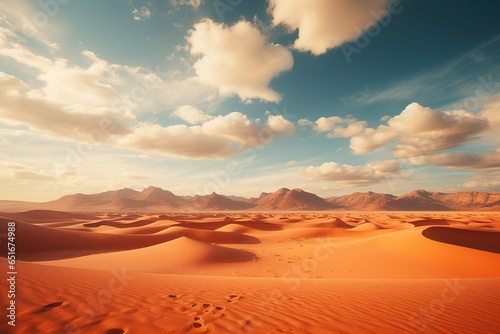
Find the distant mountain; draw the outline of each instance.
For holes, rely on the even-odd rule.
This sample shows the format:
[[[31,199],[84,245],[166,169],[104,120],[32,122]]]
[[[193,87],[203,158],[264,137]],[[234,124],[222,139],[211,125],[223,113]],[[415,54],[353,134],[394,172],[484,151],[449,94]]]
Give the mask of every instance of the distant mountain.
[[[244,202],[251,203],[256,203],[258,199],[256,198],[247,198],[240,196],[228,195],[230,196],[225,196],[228,198],[233,200],[234,201]]]
[[[114,202],[137,195],[139,192],[135,190],[127,188],[95,194],[80,194],[82,193],[64,196],[56,200],[45,203],[41,206],[46,209],[57,210],[68,210],[65,208],[70,208],[74,211],[92,211],[98,208],[110,206]]]
[[[348,209],[353,210],[371,210],[375,211],[384,210],[393,210],[394,208],[392,203],[397,196],[386,194],[380,194],[372,192],[356,192],[349,195],[328,198],[327,201],[339,207]]]
[[[496,193],[474,192],[459,192],[457,193],[433,193],[433,197],[437,199],[443,203],[450,208],[456,210],[473,210],[479,208],[486,209],[495,207],[500,208],[500,194]]]
[[[232,210],[230,211],[245,210],[251,208],[255,206],[254,204],[242,201],[237,201],[218,194],[214,193],[204,196],[195,196],[191,202],[191,208],[195,210],[217,211],[221,211]]]
[[[174,208],[181,207],[187,203],[186,199],[175,195],[172,192],[156,187],[151,186],[138,193],[131,197],[133,199],[137,201],[153,202],[154,203],[164,205],[165,207]]]
[[[396,210],[407,211],[421,211],[425,210],[432,211],[447,211],[452,209],[449,207],[434,196],[435,193],[431,193],[424,190],[416,190],[409,193],[398,197],[394,200],[393,204]]]
[[[286,188],[282,188],[271,194],[262,193],[257,202],[258,205],[253,209],[257,210],[268,211],[279,210],[293,210],[297,211],[304,210],[330,210],[336,208],[337,206],[314,194],[304,191],[301,189],[294,189],[290,190]]]
[[[37,203],[18,201],[0,201],[0,212],[19,212],[31,210],[50,210],[84,212],[139,212],[150,211],[154,212],[171,211],[238,211],[247,210],[270,211],[312,211],[335,210],[380,211],[446,211],[455,210],[470,211],[474,210],[493,211],[500,211],[500,193],[470,192],[449,193],[431,192],[423,190],[416,190],[400,196],[370,192],[357,192],[347,195],[332,197],[325,199],[301,189],[292,189],[282,188],[272,193],[263,193],[257,198],[246,198],[234,196],[226,196],[214,193],[208,195],[178,196],[169,191],[156,187],[149,187],[139,191],[127,188],[94,194],[79,194],[67,195],[53,201],[41,203]]]
[[[371,192],[363,193],[355,193],[348,195],[337,197],[327,198],[329,202],[336,204],[346,209],[382,211],[426,211],[475,210],[496,210],[500,211],[500,194],[495,194],[480,192],[468,192],[450,193],[430,192],[423,190],[416,190],[407,194],[396,196],[388,194],[380,194]]]

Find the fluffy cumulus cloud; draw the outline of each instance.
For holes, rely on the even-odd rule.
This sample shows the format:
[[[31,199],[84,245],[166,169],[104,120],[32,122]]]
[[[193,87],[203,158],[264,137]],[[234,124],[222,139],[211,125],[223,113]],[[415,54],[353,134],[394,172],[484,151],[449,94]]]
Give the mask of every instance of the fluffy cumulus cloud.
[[[489,121],[479,115],[460,110],[456,111],[436,111],[422,106],[417,103],[411,103],[399,114],[389,119],[386,125],[380,125],[377,129],[367,128],[351,138],[350,146],[354,153],[359,154],[371,152],[386,145],[392,141],[396,143],[392,153],[396,156],[403,157],[417,156],[457,147],[471,140],[478,138],[489,126]]]
[[[71,64],[67,59],[37,55],[23,45],[18,44],[13,35],[0,30],[0,56],[10,58],[34,74],[29,82],[0,71],[0,121],[15,126],[21,124],[49,136],[98,144],[105,143],[115,147],[130,148],[184,158],[225,158],[239,153],[251,147],[266,145],[272,142],[276,136],[292,134],[295,130],[293,124],[281,116],[269,115],[266,122],[262,124],[238,112],[216,117],[209,115],[194,107],[181,104],[172,115],[191,124],[167,126],[151,123],[136,123],[134,114],[139,101],[133,99],[136,89],[143,89],[135,95],[146,94],[149,98],[150,88],[164,85],[161,78],[139,67],[131,67],[113,64],[101,59],[91,51],[81,53],[90,65],[83,67]],[[273,62],[273,50],[282,50],[278,47],[258,43],[250,37],[250,42],[262,48],[256,52],[264,52],[262,69],[269,75],[269,61]],[[36,177],[33,171],[21,171],[18,176],[27,179]],[[258,80],[246,85],[258,84]],[[128,97],[128,103],[124,103],[124,97]],[[244,63],[243,67],[252,64]]]
[[[375,184],[387,179],[399,173],[401,169],[400,162],[393,160],[386,160],[388,161],[371,162],[364,166],[341,165],[341,164],[334,162],[325,163],[319,166],[311,166],[303,168],[300,171],[302,174],[313,180],[324,181],[331,181],[345,183],[352,186]]]
[[[224,158],[240,153],[249,148],[266,145],[273,141],[276,136],[289,134],[293,133],[293,124],[281,116],[269,115],[267,123],[263,124],[251,120],[244,114],[236,112],[213,118],[200,125],[190,126],[183,125],[163,126],[156,124],[141,124],[135,127],[132,133],[124,137],[119,141],[120,145],[147,151],[152,151],[183,158]]]
[[[122,120],[122,116],[107,108],[73,107],[64,106],[49,99],[38,96],[31,96],[28,86],[19,79],[4,73],[0,71],[0,118],[9,123],[24,124],[35,130],[39,130],[58,137],[80,140],[86,138],[93,138],[102,142],[108,141],[113,135],[124,135],[130,132]]]
[[[189,105],[184,105],[176,108],[172,114],[172,116],[183,120],[191,124],[195,124],[204,122],[214,118],[214,116],[208,115],[201,110],[193,106]]]
[[[343,118],[336,116],[330,117],[322,117],[317,120],[314,124],[314,130],[319,133],[328,132],[327,137],[332,138],[342,137],[347,138],[352,137],[360,133],[365,129],[366,125],[366,121],[358,121],[352,118]]]
[[[294,44],[295,48],[302,51],[308,51],[316,55],[323,54],[328,50],[349,41],[355,40],[367,29],[376,24],[379,19],[388,13],[385,9],[389,0],[364,0],[360,1],[346,0],[270,0],[269,10],[272,16],[274,25],[283,24],[291,30],[298,30],[298,37]]]
[[[180,107],[173,113],[178,117],[191,123],[202,123],[194,126],[178,125],[168,126],[141,123],[134,125],[124,121],[124,116],[106,108],[98,108],[65,106],[37,96],[30,96],[28,86],[18,78],[0,72],[0,119],[8,123],[26,125],[32,129],[57,137],[75,140],[95,142],[99,144],[104,143],[115,146],[155,152],[185,158],[223,158],[237,154],[248,148],[270,144],[277,135],[291,135],[294,131],[294,125],[280,115],[269,115],[265,125],[250,119],[242,113],[234,112],[224,116],[210,116],[191,106]],[[23,174],[28,177],[28,173]]]
[[[271,130],[275,133],[281,133],[289,135],[291,135],[295,132],[295,128],[293,124],[289,121],[285,119],[282,115],[269,115],[268,118],[268,125]]]
[[[290,51],[282,46],[267,43],[265,36],[249,22],[241,21],[230,27],[206,19],[194,25],[187,38],[190,46],[190,54],[201,57],[194,63],[194,68],[200,81],[210,86],[217,87],[222,95],[238,95],[242,100],[257,99],[274,102],[278,102],[281,98],[280,94],[269,87],[271,80],[283,72],[289,70],[293,67],[293,57]]]

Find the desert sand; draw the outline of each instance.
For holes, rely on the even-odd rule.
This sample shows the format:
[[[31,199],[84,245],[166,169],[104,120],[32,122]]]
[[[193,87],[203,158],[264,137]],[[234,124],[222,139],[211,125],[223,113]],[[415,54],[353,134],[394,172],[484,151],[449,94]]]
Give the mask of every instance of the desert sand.
[[[151,213],[72,213],[38,210],[19,213],[1,213],[0,220],[3,227],[10,221],[16,221],[17,277],[17,317],[15,330],[2,319],[0,333],[304,333],[500,333],[500,212],[299,212]],[[7,295],[1,292],[2,306],[7,304]],[[6,281],[6,270],[1,269],[0,280]]]

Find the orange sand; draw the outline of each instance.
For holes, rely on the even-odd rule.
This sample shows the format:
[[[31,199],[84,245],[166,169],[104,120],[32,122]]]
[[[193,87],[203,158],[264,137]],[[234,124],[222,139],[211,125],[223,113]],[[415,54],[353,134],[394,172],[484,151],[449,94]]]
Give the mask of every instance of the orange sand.
[[[324,333],[500,333],[500,213],[472,212],[404,212],[234,213],[164,214],[76,214],[48,211],[32,211],[18,214],[0,214],[1,229],[10,219],[17,222],[17,325],[14,332],[2,319],[0,333]],[[0,295],[3,306],[7,303],[6,293]],[[6,270],[1,270],[0,279],[5,282]],[[5,245],[5,235],[1,235],[1,245]]]

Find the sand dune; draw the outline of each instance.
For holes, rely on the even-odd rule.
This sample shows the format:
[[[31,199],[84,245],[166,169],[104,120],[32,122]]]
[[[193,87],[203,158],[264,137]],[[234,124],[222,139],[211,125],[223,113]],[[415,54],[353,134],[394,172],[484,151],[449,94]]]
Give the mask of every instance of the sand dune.
[[[251,261],[255,258],[255,254],[247,251],[220,246],[183,237],[179,237],[169,242],[157,245],[134,250],[84,256],[72,259],[43,262],[44,264],[65,267],[75,268],[98,269],[105,270],[111,267],[126,267],[132,272],[164,273],[170,270],[186,269],[195,265],[204,265],[216,263],[230,263]]]
[[[63,221],[74,220],[89,220],[94,219],[97,217],[89,214],[79,213],[62,212],[50,210],[31,210],[26,212],[14,213],[8,213],[2,214],[6,217],[17,220],[27,220],[32,223],[51,222]]]
[[[15,214],[4,214],[0,219],[1,227],[11,220],[16,220],[19,282],[18,289],[19,311],[17,333],[91,333],[459,333],[495,333],[500,326],[497,314],[500,309],[500,213],[453,212],[330,213],[319,212],[255,213],[215,213],[123,214],[119,213],[83,214],[37,210]],[[0,332],[10,333],[12,329],[1,323]],[[0,234],[1,245],[5,242],[5,234]]]

